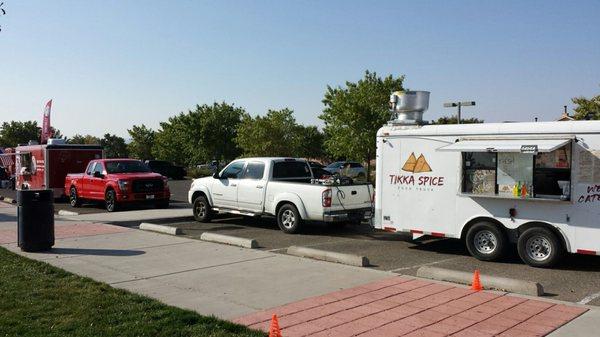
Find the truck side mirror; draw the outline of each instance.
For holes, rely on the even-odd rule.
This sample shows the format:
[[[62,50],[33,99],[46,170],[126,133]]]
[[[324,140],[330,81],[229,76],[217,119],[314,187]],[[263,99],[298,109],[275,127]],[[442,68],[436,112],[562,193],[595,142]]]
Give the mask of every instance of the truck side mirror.
[[[93,174],[94,177],[97,178],[104,178],[104,176],[101,172],[95,171]]]
[[[216,170],[213,174],[213,178],[216,179],[220,179],[221,177],[219,176],[219,172],[217,171]]]

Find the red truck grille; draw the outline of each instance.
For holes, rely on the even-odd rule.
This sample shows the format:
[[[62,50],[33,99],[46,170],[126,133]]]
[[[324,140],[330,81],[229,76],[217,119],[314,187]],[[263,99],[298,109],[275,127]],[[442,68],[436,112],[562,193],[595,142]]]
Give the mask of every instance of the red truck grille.
[[[153,179],[151,180],[134,180],[132,183],[132,193],[161,192],[164,188],[162,179]]]

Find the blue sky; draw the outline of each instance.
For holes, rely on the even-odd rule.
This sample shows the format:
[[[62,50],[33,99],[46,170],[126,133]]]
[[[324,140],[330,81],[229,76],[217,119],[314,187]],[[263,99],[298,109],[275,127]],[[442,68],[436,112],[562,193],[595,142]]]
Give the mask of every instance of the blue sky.
[[[284,107],[293,108],[300,123],[320,125],[321,100],[327,85],[335,86],[360,79],[366,69],[385,75],[405,75],[407,88],[431,91],[431,103],[425,118],[432,119],[455,112],[441,107],[445,100],[476,100],[477,106],[463,109],[465,117],[478,117],[490,122],[509,120],[528,121],[533,119],[550,120],[558,117],[573,96],[600,94],[600,1],[211,1],[59,1],[3,0],[7,15],[0,17],[0,121],[34,119],[40,121],[45,100],[54,98],[53,125],[69,136],[76,133],[100,135],[108,131],[125,137],[131,125],[144,123],[154,128],[170,116],[200,104],[224,101],[244,107],[253,115]]]

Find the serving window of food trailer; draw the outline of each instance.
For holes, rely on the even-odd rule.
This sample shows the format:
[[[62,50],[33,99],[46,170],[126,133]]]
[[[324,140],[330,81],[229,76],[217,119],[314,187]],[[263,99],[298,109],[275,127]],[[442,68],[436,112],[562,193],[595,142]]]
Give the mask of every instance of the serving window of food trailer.
[[[573,138],[562,139],[464,139],[438,149],[442,151],[456,151],[461,152],[461,173],[462,181],[460,193],[472,195],[491,196],[507,198],[531,198],[561,200],[565,201],[570,200],[571,180],[572,144]]]

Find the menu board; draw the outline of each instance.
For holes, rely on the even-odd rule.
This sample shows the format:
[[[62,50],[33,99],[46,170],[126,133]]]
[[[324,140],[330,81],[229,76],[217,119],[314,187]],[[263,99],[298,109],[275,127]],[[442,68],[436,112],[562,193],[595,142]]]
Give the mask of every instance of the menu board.
[[[533,177],[533,154],[513,153],[498,153],[498,170],[497,174],[498,190],[499,194],[507,196],[514,196],[514,187],[519,185],[523,186],[524,184],[528,188],[532,185]]]
[[[584,150],[580,152],[579,165],[579,173],[578,178],[579,182],[586,183],[600,183],[600,151],[590,151]]]
[[[551,152],[546,152],[538,153],[536,157],[536,168],[570,168],[571,156],[571,146],[565,146],[563,147]]]

